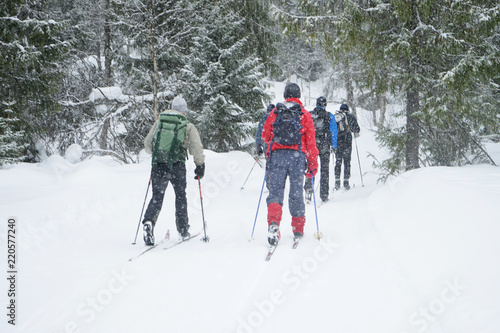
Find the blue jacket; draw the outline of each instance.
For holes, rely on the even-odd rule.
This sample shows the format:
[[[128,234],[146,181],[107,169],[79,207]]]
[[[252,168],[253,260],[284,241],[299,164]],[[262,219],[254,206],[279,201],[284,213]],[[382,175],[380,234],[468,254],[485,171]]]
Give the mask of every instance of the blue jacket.
[[[330,113],[330,123],[331,141],[331,147],[333,148],[337,148],[337,144],[338,130],[334,114]]]
[[[337,141],[338,131],[334,115],[330,112],[326,110],[324,106],[316,106],[311,113],[315,121],[316,143],[318,150],[322,153],[329,151],[332,148],[337,148]],[[328,122],[328,130],[324,131],[322,118]],[[316,128],[317,125],[320,129]],[[316,132],[319,130],[321,133]],[[327,121],[325,118],[326,115]]]

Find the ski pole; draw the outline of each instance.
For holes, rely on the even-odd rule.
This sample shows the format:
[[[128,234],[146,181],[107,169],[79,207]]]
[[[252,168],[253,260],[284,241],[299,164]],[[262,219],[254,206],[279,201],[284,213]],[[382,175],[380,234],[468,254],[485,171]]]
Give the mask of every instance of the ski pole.
[[[203,201],[202,194],[200,177],[198,176],[199,189],[200,193],[200,199],[202,216],[204,233],[204,237],[201,240],[204,242],[209,242],[210,239],[209,238],[206,233],[206,222],[204,216]]]
[[[131,244],[135,245],[136,243],[137,238],[139,229],[143,214],[146,201],[149,190],[151,183],[151,177],[150,177],[147,188],[146,194],[144,200],[144,202],[142,208],[140,217],[137,228],[136,234],[134,240],[135,241]]]
[[[266,168],[261,190],[258,203],[257,209],[256,213],[252,230],[251,237],[250,241],[252,241],[256,224],[256,222],[262,197],[263,191],[267,176],[267,168]]]
[[[257,156],[257,157],[254,164],[253,165],[245,181],[240,190],[243,190],[246,183],[249,178],[249,177],[258,161],[260,156]]]
[[[314,204],[316,221],[317,231],[314,235],[315,238],[319,240],[323,237],[322,233],[319,231],[319,227],[317,210],[315,193],[314,188],[314,180],[313,173],[311,170],[311,177],[313,192]]]
[[[364,186],[362,173],[360,161],[358,148],[357,144],[356,135],[354,135],[354,139],[355,143],[357,156],[359,169],[360,171],[360,175],[362,186],[363,188]]]

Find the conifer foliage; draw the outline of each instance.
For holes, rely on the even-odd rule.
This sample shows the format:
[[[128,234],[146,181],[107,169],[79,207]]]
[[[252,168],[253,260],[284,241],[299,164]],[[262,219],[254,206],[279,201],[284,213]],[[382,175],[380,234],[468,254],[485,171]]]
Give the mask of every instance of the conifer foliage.
[[[24,131],[19,128],[19,120],[13,116],[13,111],[7,103],[7,108],[0,113],[0,166],[7,164],[14,164],[22,161],[24,157],[24,148],[26,148],[25,144],[23,144]]]
[[[256,52],[249,53],[249,44],[253,43],[249,35],[242,34],[244,21],[242,16],[229,6],[235,2],[226,0],[209,5],[203,12],[205,24],[198,29],[198,34],[190,48],[188,60],[182,71],[181,77],[186,81],[185,91],[187,99],[194,110],[202,111],[192,115],[200,131],[204,146],[215,151],[227,151],[241,148],[242,144],[254,131],[248,124],[255,119],[256,110],[263,108],[263,101],[268,98],[263,90],[264,68]]]
[[[377,94],[391,93],[403,101],[404,110],[394,115],[393,123],[402,123],[394,119],[402,118],[404,125],[380,128],[378,140],[393,153],[391,159],[380,164],[386,171],[394,174],[408,169],[434,165],[460,165],[483,161],[491,162],[481,145],[478,133],[483,129],[498,128],[498,121],[491,110],[499,108],[498,89],[500,71],[498,31],[500,19],[498,2],[489,0],[473,1],[442,0],[436,1],[398,0],[371,1],[351,0],[342,2],[303,0],[298,3],[300,8],[305,14],[299,17],[280,11],[281,20],[288,20],[288,24],[307,36],[319,39],[327,52],[342,63],[342,54],[351,54],[362,61],[357,80],[358,87],[371,90]]]
[[[57,101],[55,97],[62,71],[58,63],[68,46],[66,42],[60,40],[58,34],[62,30],[63,25],[48,17],[44,12],[44,4],[37,1],[13,0],[0,3],[0,99],[1,103],[0,114],[2,120],[1,133],[3,142],[10,142],[2,151],[0,161],[9,162],[25,159],[33,157],[33,149],[30,153],[24,149],[29,146],[34,147],[34,143],[43,136],[44,129],[38,120],[58,109]],[[14,148],[12,143],[20,141],[23,137],[23,142]]]

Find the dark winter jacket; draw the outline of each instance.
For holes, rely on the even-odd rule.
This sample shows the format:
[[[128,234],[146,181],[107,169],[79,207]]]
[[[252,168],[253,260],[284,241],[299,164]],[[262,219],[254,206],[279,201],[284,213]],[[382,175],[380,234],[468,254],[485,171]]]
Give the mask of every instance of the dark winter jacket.
[[[347,120],[349,128],[349,131],[339,132],[338,131],[338,135],[337,140],[339,145],[344,144],[352,144],[352,136],[351,132],[354,133],[360,133],[360,128],[357,121],[356,117],[353,114],[346,112]]]
[[[337,126],[335,120],[334,115],[321,106],[316,106],[311,113],[313,119],[321,119],[326,122],[327,123],[322,124],[321,120],[318,123],[322,126],[327,126],[321,128],[315,127],[316,136],[316,144],[320,153],[330,152],[330,148],[337,148]],[[316,127],[317,125],[315,122]]]

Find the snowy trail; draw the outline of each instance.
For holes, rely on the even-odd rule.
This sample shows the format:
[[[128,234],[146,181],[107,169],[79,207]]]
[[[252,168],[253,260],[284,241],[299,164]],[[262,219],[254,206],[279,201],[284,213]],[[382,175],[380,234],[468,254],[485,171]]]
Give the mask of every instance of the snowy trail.
[[[20,280],[18,332],[206,332],[286,332],[399,333],[427,332],[496,333],[500,332],[500,275],[498,235],[500,230],[497,205],[500,199],[500,170],[494,167],[426,168],[406,173],[384,185],[376,185],[376,174],[367,172],[364,187],[359,186],[357,165],[353,164],[352,179],[356,187],[346,193],[331,193],[331,200],[318,209],[319,227],[325,237],[320,241],[313,238],[316,228],[314,206],[306,205],[306,233],[298,248],[293,250],[289,212],[285,203],[280,246],[269,263],[264,261],[267,250],[265,192],[263,197],[253,240],[249,242],[264,174],[257,166],[242,191],[241,187],[254,161],[250,155],[240,152],[218,154],[207,151],[207,173],[202,182],[205,217],[211,242],[205,244],[197,238],[166,251],[161,246],[132,262],[127,260],[143,248],[141,231],[136,245],[132,245],[147,185],[149,162],[123,166],[107,159],[97,159],[72,165],[56,155],[40,165],[22,165],[0,172],[1,217],[16,215],[19,221]],[[199,189],[196,181],[190,180],[187,188],[190,219],[193,233],[202,229]],[[162,238],[169,229],[172,239],[177,237],[173,220],[173,192],[169,189],[155,234]],[[364,147],[371,138],[359,138],[359,145]],[[5,231],[1,229],[0,239],[4,245]],[[192,166],[188,163],[188,175],[193,174]],[[0,285],[5,291],[5,280]]]

